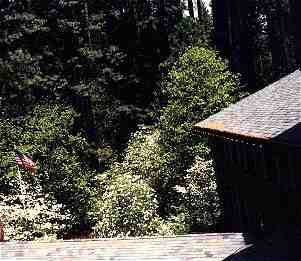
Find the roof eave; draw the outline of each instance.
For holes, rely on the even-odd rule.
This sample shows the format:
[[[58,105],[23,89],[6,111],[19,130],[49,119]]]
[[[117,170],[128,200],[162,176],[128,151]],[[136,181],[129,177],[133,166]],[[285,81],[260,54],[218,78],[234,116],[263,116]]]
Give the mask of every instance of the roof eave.
[[[221,138],[227,140],[244,143],[263,144],[269,144],[282,145],[301,148],[301,145],[288,143],[278,140],[276,140],[272,137],[261,136],[257,135],[238,133],[231,132],[227,130],[223,130],[211,128],[201,127],[200,124],[197,124],[193,126],[193,130],[198,133],[208,136]]]

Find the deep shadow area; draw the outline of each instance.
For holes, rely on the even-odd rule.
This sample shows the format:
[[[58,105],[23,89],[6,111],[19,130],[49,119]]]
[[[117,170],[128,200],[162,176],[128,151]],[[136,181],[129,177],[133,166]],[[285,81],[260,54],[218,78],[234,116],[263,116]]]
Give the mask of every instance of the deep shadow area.
[[[295,146],[301,146],[301,134],[300,136],[301,130],[301,123],[299,123],[294,126],[278,135],[278,136],[273,139],[276,141],[283,142],[285,143],[292,144]]]
[[[286,233],[278,233],[264,240],[260,240],[249,246],[245,248],[240,250],[223,260],[224,261],[301,261],[301,234],[295,234],[288,232]]]

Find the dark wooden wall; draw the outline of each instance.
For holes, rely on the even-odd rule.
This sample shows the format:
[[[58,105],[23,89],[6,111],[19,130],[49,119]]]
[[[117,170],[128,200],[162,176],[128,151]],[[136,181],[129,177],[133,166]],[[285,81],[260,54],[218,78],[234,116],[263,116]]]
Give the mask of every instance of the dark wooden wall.
[[[218,187],[222,202],[223,208],[223,224],[224,232],[245,232],[257,237],[259,237],[284,230],[299,230],[301,233],[301,148],[275,144],[267,143],[262,144],[254,141],[226,139],[218,137],[210,137],[210,143],[213,156],[215,160],[215,164]]]

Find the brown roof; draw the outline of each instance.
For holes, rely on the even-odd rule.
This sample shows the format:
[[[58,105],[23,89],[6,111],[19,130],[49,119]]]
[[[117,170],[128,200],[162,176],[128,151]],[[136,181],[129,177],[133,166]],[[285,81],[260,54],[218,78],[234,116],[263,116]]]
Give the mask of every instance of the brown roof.
[[[197,129],[205,131],[209,133],[216,131],[220,133],[234,134],[242,136],[267,140],[274,140],[279,142],[290,143],[301,145],[301,72],[298,70],[261,90],[243,99],[237,103],[232,105],[218,113],[195,125]]]
[[[0,257],[1,261],[16,260],[37,260],[41,261],[48,260],[111,260],[152,261],[159,260],[182,261],[192,261],[196,260],[203,261],[220,261],[246,246],[244,239],[242,234],[229,233],[227,234],[198,234],[178,236],[122,239],[73,240],[67,241],[41,242],[8,242],[0,243]]]

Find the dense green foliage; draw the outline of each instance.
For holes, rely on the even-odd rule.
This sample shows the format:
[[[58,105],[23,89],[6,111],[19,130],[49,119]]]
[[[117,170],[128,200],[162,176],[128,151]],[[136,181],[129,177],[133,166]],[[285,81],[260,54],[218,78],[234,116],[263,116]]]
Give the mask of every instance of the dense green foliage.
[[[62,0],[0,0],[0,174],[1,220],[5,223],[7,239],[29,239],[71,237],[81,233],[104,237],[173,234],[202,231],[215,231],[218,226],[220,209],[210,152],[205,139],[193,131],[193,124],[219,111],[239,98],[238,88],[247,86],[250,91],[254,91],[300,66],[300,17],[301,3],[296,0],[238,0],[212,1],[213,20],[201,0],[186,0],[189,16],[183,16],[183,1],[159,0],[96,1]],[[37,171],[32,175],[17,167],[15,160],[14,145],[23,153],[31,156],[37,165]],[[223,58],[228,59],[231,70],[241,74],[241,85],[224,63]],[[213,50],[212,44],[218,49],[223,57]]]
[[[14,162],[14,156],[13,145],[17,145],[24,153],[30,152],[34,159],[38,164],[39,168],[35,177],[42,186],[44,193],[51,193],[59,202],[67,206],[72,213],[74,218],[73,222],[78,225],[83,222],[87,222],[86,214],[90,206],[89,201],[93,192],[93,171],[87,164],[89,157],[89,145],[85,139],[79,134],[72,134],[75,122],[78,116],[71,108],[57,105],[51,105],[47,106],[38,106],[22,120],[0,120],[1,135],[4,139],[1,140],[1,163],[2,173],[0,183],[2,192],[11,192],[16,191],[18,184],[10,182],[17,174],[18,169]],[[26,177],[31,184],[35,186],[34,181],[28,174]]]
[[[160,143],[168,159],[167,164],[169,172],[164,185],[164,199],[172,203],[164,210],[170,212],[169,208],[174,205],[179,206],[177,197],[171,189],[177,186],[188,186],[186,177],[187,171],[198,156],[208,160],[208,151],[206,141],[199,135],[192,130],[193,124],[203,119],[227,106],[238,99],[235,88],[238,83],[238,79],[228,71],[225,65],[217,55],[215,51],[200,47],[194,47],[188,49],[185,53],[171,69],[164,80],[164,92],[168,101],[166,105],[162,110],[159,124],[160,134]]]
[[[105,237],[122,236],[140,236],[152,233],[150,229],[150,224],[156,215],[157,204],[154,193],[148,185],[142,180],[137,177],[129,175],[126,173],[117,173],[116,177],[111,177],[105,186],[105,190],[102,194],[97,206],[96,207],[98,211],[96,230],[97,235]]]
[[[238,82],[211,47],[211,18],[202,1],[197,1],[198,18],[184,17],[181,1],[142,0],[112,1],[67,1],[47,0],[38,2],[15,0],[0,2],[0,193],[4,200],[1,209],[13,209],[5,218],[10,225],[15,222],[18,230],[14,232],[10,228],[8,238],[34,239],[44,237],[71,237],[75,234],[92,232],[97,236],[137,236],[153,234],[170,234],[194,231],[212,231],[218,222],[219,208],[214,175],[206,142],[193,132],[192,127],[194,123],[218,111],[236,100],[235,88]],[[22,152],[32,157],[37,165],[37,171],[33,176],[15,165],[14,145]],[[27,189],[20,192],[19,173]],[[26,208],[30,216],[24,212],[22,198],[26,198]],[[63,214],[54,217],[55,210]],[[52,202],[57,208],[51,208]]]
[[[59,235],[70,228],[73,221],[69,211],[61,204],[57,204],[56,200],[49,194],[45,194],[37,180],[36,181],[34,187],[28,185],[30,184],[23,181],[22,177],[18,176],[16,181],[20,189],[21,190],[9,195],[0,194],[1,203],[0,204],[0,215],[1,221],[4,226],[6,239],[8,240],[12,239],[17,240],[57,239],[58,235]]]
[[[200,47],[192,47],[187,50],[170,70],[164,81],[164,93],[168,102],[161,112],[159,123],[155,126],[143,128],[134,134],[128,146],[123,162],[113,166],[108,173],[112,176],[125,177],[129,175],[132,179],[143,180],[155,191],[158,203],[157,214],[162,218],[165,225],[178,233],[182,231],[208,231],[216,226],[219,220],[219,206],[212,166],[206,141],[192,130],[193,124],[199,120],[207,117],[233,102],[237,99],[235,88],[238,83],[236,77],[228,71],[226,67],[215,51]],[[130,216],[126,218],[131,220],[131,209],[125,212]],[[170,220],[177,220],[182,223],[174,223],[170,225]],[[109,218],[114,220],[114,215]]]
[[[180,187],[178,188],[182,195],[186,210],[186,221],[190,226],[190,231],[215,231],[220,221],[220,214],[221,208],[217,191],[217,186],[214,174],[213,164],[212,160],[205,160],[197,156],[191,168],[187,170],[187,174],[185,177],[185,185],[184,189]]]

